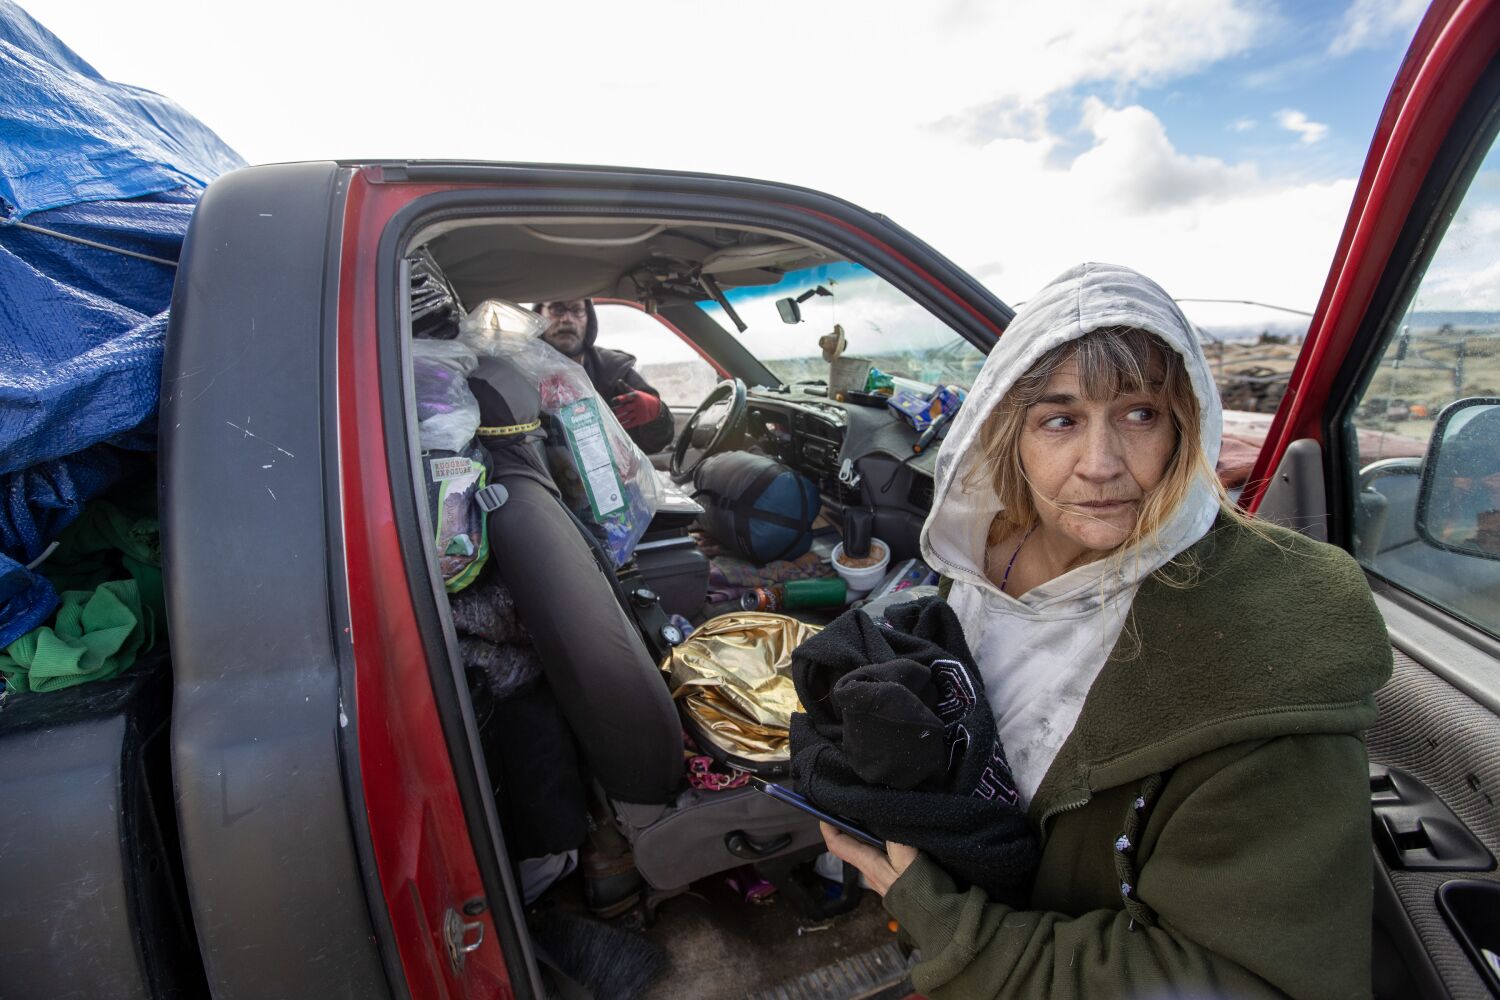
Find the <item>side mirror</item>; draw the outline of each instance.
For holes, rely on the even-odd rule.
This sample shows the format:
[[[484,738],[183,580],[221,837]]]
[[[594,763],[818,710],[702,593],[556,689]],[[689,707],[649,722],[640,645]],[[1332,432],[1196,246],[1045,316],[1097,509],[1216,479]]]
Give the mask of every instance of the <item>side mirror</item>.
[[[1444,409],[1438,417],[1423,465],[1416,507],[1416,529],[1423,541],[1437,548],[1485,559],[1500,560],[1500,396],[1460,399]]]

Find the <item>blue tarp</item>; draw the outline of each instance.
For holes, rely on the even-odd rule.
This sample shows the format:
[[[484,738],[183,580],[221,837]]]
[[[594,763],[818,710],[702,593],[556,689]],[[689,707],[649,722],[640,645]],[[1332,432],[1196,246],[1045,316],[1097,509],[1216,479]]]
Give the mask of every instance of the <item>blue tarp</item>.
[[[245,162],[209,129],[167,99],[148,91],[108,81],[11,1],[0,0],[0,502],[0,648],[45,621],[57,604],[46,578],[26,569],[90,499],[105,490],[155,446],[155,423],[166,322],[177,258],[198,195],[210,179]],[[83,239],[112,249],[103,249],[64,238]]]
[[[7,215],[15,217],[84,201],[127,199],[186,186],[204,187],[213,177],[245,164],[243,160],[213,132],[173,102],[147,90],[109,81],[12,2],[0,0],[0,200]]]

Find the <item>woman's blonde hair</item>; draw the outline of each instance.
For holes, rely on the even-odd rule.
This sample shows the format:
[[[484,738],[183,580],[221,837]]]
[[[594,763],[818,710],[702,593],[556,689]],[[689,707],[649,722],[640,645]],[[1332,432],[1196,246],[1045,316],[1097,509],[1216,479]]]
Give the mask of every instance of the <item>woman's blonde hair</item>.
[[[1221,507],[1239,520],[1245,516],[1232,504],[1204,450],[1201,426],[1201,408],[1181,355],[1153,333],[1130,327],[1101,328],[1046,352],[1019,378],[983,424],[978,440],[980,455],[965,481],[966,488],[977,488],[988,476],[1002,508],[996,519],[1001,536],[1027,529],[1038,519],[1029,480],[1021,463],[1019,441],[1028,408],[1044,395],[1048,381],[1066,362],[1074,361],[1082,393],[1089,401],[1146,391],[1161,396],[1177,439],[1162,479],[1145,495],[1134,529],[1115,551],[1129,551],[1153,543],[1170,517],[1186,501],[1196,484],[1202,482],[1215,492]]]

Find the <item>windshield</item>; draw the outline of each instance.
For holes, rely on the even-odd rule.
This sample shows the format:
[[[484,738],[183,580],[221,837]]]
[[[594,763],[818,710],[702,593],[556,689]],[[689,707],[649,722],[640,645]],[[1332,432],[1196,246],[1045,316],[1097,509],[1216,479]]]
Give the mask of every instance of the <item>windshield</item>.
[[[956,384],[968,390],[983,364],[984,355],[896,288],[861,265],[844,262],[787,273],[776,285],[737,288],[726,292],[726,297],[748,329],[740,334],[721,307],[709,301],[701,304],[705,311],[761,361],[779,379],[786,384],[829,380],[829,364],[823,359],[818,340],[841,324],[847,340],[846,356],[868,360],[881,371],[931,384]],[[815,294],[800,303],[802,322],[788,325],[780,316],[775,300],[802,295],[821,286],[831,295]]]

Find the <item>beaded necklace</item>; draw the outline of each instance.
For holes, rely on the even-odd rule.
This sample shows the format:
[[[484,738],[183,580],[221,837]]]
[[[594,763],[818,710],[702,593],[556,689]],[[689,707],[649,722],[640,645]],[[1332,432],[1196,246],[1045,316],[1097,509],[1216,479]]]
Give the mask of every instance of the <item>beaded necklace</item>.
[[[1033,522],[1018,544],[1005,568],[999,588],[1002,593],[1007,592],[1005,590],[1009,575],[1024,544],[1036,526],[1036,522]]]

